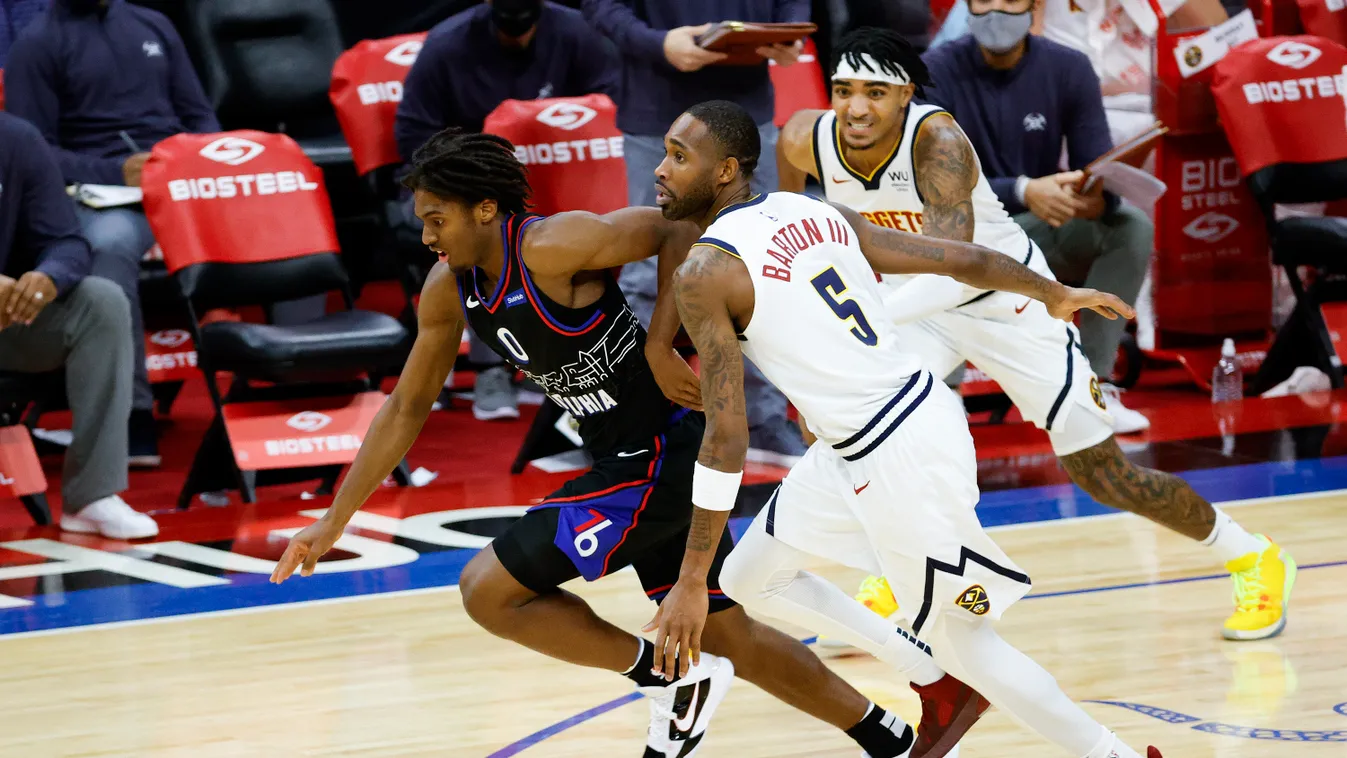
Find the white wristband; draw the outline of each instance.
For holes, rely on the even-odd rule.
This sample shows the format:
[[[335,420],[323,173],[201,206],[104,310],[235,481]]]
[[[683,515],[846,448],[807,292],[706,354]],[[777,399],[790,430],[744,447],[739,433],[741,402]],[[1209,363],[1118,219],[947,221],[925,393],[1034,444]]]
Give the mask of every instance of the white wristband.
[[[1016,198],[1021,205],[1026,205],[1025,198],[1026,187],[1030,180],[1026,175],[1018,177],[1014,186],[1014,194]]]
[[[729,511],[733,509],[742,478],[743,472],[728,473],[709,468],[697,462],[694,467],[692,502],[696,507],[716,511]]]

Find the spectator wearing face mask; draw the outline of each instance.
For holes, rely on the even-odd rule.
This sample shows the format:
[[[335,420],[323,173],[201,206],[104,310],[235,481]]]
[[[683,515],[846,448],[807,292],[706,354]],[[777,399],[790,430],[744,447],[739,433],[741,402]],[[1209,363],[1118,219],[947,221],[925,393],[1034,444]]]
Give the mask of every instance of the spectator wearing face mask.
[[[1080,192],[1081,169],[1112,148],[1099,82],[1083,53],[1031,34],[1033,0],[968,0],[970,35],[934,48],[923,56],[935,85],[928,97],[950,111],[973,144],[985,175],[1004,206],[1042,250],[1058,279],[1112,293],[1134,305],[1152,257],[1154,229],[1147,216],[1097,185],[1091,192]],[[1127,322],[1085,313],[1080,320],[1081,344],[1095,374],[1103,380],[1113,375],[1117,350]],[[1149,427],[1149,419],[1122,404],[1116,387],[1102,385],[1117,434],[1140,431]],[[1058,170],[1064,140],[1069,171]]]
[[[32,123],[53,148],[65,182],[137,186],[149,151],[157,142],[183,132],[207,133],[221,130],[174,26],[162,14],[121,0],[55,0],[48,13],[25,29],[13,46],[5,73],[6,110]],[[141,261],[155,240],[140,205],[98,210],[78,205],[75,212],[94,253],[92,273],[119,284],[131,304],[132,325],[128,335],[135,353],[130,426],[131,465],[153,466],[159,463],[151,390],[147,377],[138,286]]]
[[[487,116],[506,99],[526,100],[604,94],[616,99],[620,71],[614,49],[603,37],[593,32],[578,11],[545,0],[492,0],[446,19],[432,29],[406,80],[395,123],[395,136],[401,156],[408,158],[433,135],[450,126],[480,132]],[[477,372],[472,413],[478,420],[507,419],[519,417],[517,394],[503,361],[483,341],[471,338],[469,360]],[[415,217],[409,197],[405,204],[404,222],[420,237],[421,221]]]

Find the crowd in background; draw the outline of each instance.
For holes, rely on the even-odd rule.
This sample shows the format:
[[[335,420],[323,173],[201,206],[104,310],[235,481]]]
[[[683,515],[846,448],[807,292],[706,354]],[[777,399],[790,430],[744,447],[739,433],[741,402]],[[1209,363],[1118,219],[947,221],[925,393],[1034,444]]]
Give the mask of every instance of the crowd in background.
[[[406,82],[395,134],[403,156],[448,125],[476,131],[500,101],[606,93],[616,102],[633,205],[654,205],[653,170],[663,156],[662,133],[680,112],[701,100],[730,99],[744,106],[759,122],[764,158],[753,178],[757,191],[776,190],[774,98],[767,62],[753,67],[716,67],[719,55],[699,48],[694,39],[712,21],[815,22],[825,73],[832,44],[848,29],[876,25],[900,30],[924,56],[935,84],[924,96],[948,109],[962,124],[999,199],[1043,249],[1059,278],[1111,291],[1134,303],[1151,262],[1153,229],[1146,215],[1104,192],[1076,194],[1077,172],[1121,139],[1150,125],[1150,42],[1159,23],[1146,3],[1094,0],[808,0],[575,0],[563,3],[521,0],[366,3],[359,0],[304,0],[327,5],[341,22],[341,43],[427,29],[431,32]],[[62,367],[82,377],[68,392],[75,421],[64,481],[64,528],[125,538],[154,535],[155,523],[122,500],[128,465],[155,466],[159,461],[137,286],[142,262],[155,239],[139,207],[94,210],[67,200],[64,186],[80,182],[136,186],[150,148],[169,136],[239,127],[226,121],[212,71],[187,33],[186,2],[111,0],[0,0],[0,56],[7,112],[0,121],[0,370],[36,372]],[[752,446],[761,459],[789,463],[806,451],[781,393],[750,366],[746,376]],[[482,420],[519,416],[513,374],[476,342],[469,358],[477,371],[474,412]],[[1099,377],[1111,376],[1123,324],[1087,316],[1081,327],[1085,353]],[[619,283],[640,319],[648,323],[655,293],[654,263],[625,266]],[[1178,25],[1211,25],[1227,16],[1219,0],[1191,0],[1170,18]],[[1121,433],[1146,428],[1146,417],[1124,408],[1114,393],[1110,405]],[[800,45],[764,50],[773,65],[794,65]],[[403,221],[410,229],[418,223],[407,207]]]

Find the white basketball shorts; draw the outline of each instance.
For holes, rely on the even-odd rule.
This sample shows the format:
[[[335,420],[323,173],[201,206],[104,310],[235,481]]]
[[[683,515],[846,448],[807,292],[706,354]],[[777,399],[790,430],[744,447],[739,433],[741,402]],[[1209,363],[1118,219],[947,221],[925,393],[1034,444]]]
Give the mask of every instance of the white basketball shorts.
[[[897,325],[900,350],[920,356],[925,367],[942,379],[966,360],[997,382],[1027,420],[1047,431],[1057,456],[1069,455],[1101,443],[1113,434],[1113,427],[1098,382],[1080,346],[1080,336],[1075,326],[1050,316],[1044,303],[1011,293],[995,292],[976,302],[936,314],[915,322]],[[1075,414],[1084,414],[1068,425],[1066,420]]]
[[[918,636],[941,612],[950,611],[995,619],[1030,590],[1030,580],[985,533],[974,510],[979,497],[973,443],[959,398],[927,371],[916,374],[891,405],[855,437],[835,446],[818,440],[789,473],[760,516],[768,533],[795,549],[868,572],[885,575]]]

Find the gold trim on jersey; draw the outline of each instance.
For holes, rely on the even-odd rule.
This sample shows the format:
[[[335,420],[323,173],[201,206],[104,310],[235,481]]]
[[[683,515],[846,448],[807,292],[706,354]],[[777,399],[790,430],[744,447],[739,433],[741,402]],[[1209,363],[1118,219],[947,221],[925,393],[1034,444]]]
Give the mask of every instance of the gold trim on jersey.
[[[735,258],[742,260],[741,256],[735,252],[717,244],[700,241],[693,246],[703,246],[712,248],[730,255]]]

